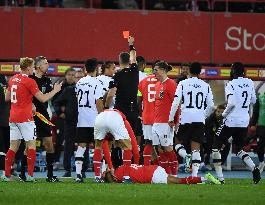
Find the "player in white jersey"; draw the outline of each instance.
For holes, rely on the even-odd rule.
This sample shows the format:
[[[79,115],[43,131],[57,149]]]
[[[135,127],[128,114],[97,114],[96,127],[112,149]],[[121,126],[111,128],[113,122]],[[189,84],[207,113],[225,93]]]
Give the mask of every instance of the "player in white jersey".
[[[169,118],[169,124],[172,128],[174,125],[174,117],[180,103],[181,103],[180,123],[176,138],[176,144],[175,148],[178,154],[185,159],[187,155],[186,151],[182,143],[191,143],[192,159],[192,176],[197,176],[198,170],[201,162],[200,149],[201,140],[204,136],[205,132],[204,127],[206,115],[211,111],[214,105],[212,92],[209,84],[198,78],[201,71],[201,63],[195,62],[191,64],[189,71],[190,71],[190,78],[182,81],[178,84],[175,94],[174,100],[172,104],[170,113]]]
[[[84,157],[84,153],[86,149],[86,145],[94,141],[94,131],[95,119],[98,114],[104,109],[103,104],[102,85],[96,77],[97,68],[98,64],[96,59],[92,58],[93,59],[88,59],[85,63],[85,67],[87,72],[87,76],[82,78],[77,82],[76,87],[76,91],[78,103],[78,115],[77,130],[77,134],[76,143],[78,143],[78,148],[76,152],[75,160],[76,170],[77,175],[76,182],[83,182],[83,179],[81,173],[82,166]]]
[[[97,76],[97,78],[101,83],[103,87],[103,96],[106,95],[107,95],[107,91],[109,90],[109,85],[112,80],[113,82],[113,77],[116,71],[116,67],[114,62],[110,61],[108,61],[103,64],[102,63],[101,70],[102,75]],[[109,106],[109,108],[113,108],[115,103],[115,96],[112,100],[112,101]]]
[[[216,133],[216,139],[213,148],[212,156],[214,165],[218,179],[224,184],[224,179],[222,171],[221,162],[221,157],[220,150],[227,141],[232,135],[233,141],[237,148],[237,156],[243,160],[253,173],[253,181],[256,185],[260,180],[260,171],[255,165],[252,160],[247,153],[243,150],[244,140],[247,134],[247,128],[249,124],[250,117],[249,113],[250,105],[256,103],[256,96],[253,81],[247,78],[242,77],[245,75],[243,63],[237,62],[232,65],[231,70],[231,76],[232,80],[226,85],[225,91],[227,98],[227,106],[225,110],[222,115],[224,119],[223,125],[220,126]]]

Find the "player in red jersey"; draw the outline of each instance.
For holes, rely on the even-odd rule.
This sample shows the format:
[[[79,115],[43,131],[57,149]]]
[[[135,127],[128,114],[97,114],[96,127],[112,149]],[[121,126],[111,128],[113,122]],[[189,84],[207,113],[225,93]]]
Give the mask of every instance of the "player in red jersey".
[[[138,88],[138,102],[140,113],[142,113],[143,131],[144,138],[145,140],[145,144],[143,152],[144,165],[150,165],[151,163],[151,155],[155,156],[155,161],[158,158],[154,148],[152,147],[159,145],[159,141],[155,140],[156,138],[153,137],[152,128],[154,122],[155,114],[154,116],[155,106],[155,86],[157,82],[157,77],[156,79],[155,75],[150,75],[145,78],[139,83]]]
[[[15,154],[19,147],[21,139],[25,139],[27,150],[28,176],[27,181],[35,182],[35,180],[33,177],[34,166],[36,158],[36,128],[33,117],[33,107],[32,100],[34,95],[40,102],[45,102],[52,98],[55,94],[61,90],[61,84],[55,84],[54,88],[50,93],[44,94],[40,91],[35,81],[27,76],[33,74],[34,64],[34,59],[26,57],[20,59],[20,63],[21,73],[14,76],[10,79],[8,85],[8,89],[5,97],[6,101],[11,101],[11,108],[9,121],[10,123],[10,147],[6,155],[5,162],[5,174],[2,178],[2,181],[9,181],[10,176],[11,166],[14,160]]]
[[[209,173],[207,174],[203,177],[193,177],[191,176],[183,178],[179,178],[171,175],[168,175],[165,170],[165,169],[160,166],[156,165],[143,166],[139,165],[132,164],[130,167],[130,175],[129,175],[133,183],[143,183],[164,184],[196,184],[205,182],[209,182],[215,184],[221,184],[220,182]],[[105,182],[111,183],[112,182],[122,182],[125,166],[121,166],[115,170],[114,174],[109,170],[104,173],[104,176]]]
[[[168,174],[177,175],[178,163],[176,155],[173,149],[173,144],[174,130],[167,123],[168,119],[168,115],[170,112],[172,101],[173,103],[176,87],[176,83],[174,80],[167,78],[167,72],[172,70],[172,66],[168,65],[165,61],[161,61],[156,63],[154,69],[154,73],[158,81],[155,86],[155,113],[154,124],[152,130],[155,138],[159,141],[163,151],[160,152],[160,162],[162,167],[165,168]],[[176,116],[178,119],[178,114]]]
[[[124,114],[118,110],[114,109],[107,109],[102,112],[96,117],[94,130],[95,146],[93,161],[94,165],[95,177],[95,182],[99,183],[102,182],[100,175],[101,162],[102,158],[102,152],[101,150],[103,146],[104,157],[108,165],[111,169],[113,168],[108,147],[108,143],[104,142],[104,138],[108,141],[112,139],[106,139],[106,134],[108,138],[108,136],[112,136],[119,147],[124,150],[123,155],[123,164],[130,167],[132,155],[132,148],[133,150],[135,162],[139,164],[139,155],[136,138],[131,127]],[[128,173],[124,175],[124,181],[130,181],[128,175],[130,174]]]

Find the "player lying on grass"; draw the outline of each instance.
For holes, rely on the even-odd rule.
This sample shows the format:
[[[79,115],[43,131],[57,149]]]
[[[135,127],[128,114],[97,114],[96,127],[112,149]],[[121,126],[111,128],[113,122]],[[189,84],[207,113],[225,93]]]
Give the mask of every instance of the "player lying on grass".
[[[201,183],[208,182],[215,184],[221,184],[219,180],[215,178],[209,173],[207,174],[203,177],[195,177],[189,176],[184,178],[180,178],[170,175],[166,173],[165,169],[160,166],[156,165],[141,166],[141,165],[132,164],[130,167],[129,172],[129,176],[133,183],[144,183],[165,184],[197,184]],[[111,183],[115,182],[119,183],[123,181],[123,178],[125,166],[123,165],[122,165],[114,171],[112,168],[110,171],[110,169],[106,171],[103,175],[105,180],[105,182]]]

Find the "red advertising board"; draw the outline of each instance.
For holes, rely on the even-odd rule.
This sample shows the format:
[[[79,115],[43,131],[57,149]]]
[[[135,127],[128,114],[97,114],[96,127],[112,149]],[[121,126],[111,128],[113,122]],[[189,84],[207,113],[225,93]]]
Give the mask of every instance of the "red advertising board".
[[[231,63],[235,61],[241,61],[248,64],[254,63],[257,64],[265,64],[265,14],[233,14],[229,17],[227,17],[223,14],[214,14],[213,41],[213,63]]]
[[[24,54],[28,56],[34,56],[39,53],[53,59],[78,60],[82,60],[88,57],[94,56],[100,59],[118,60],[118,54],[122,51],[128,51],[127,41],[122,37],[122,31],[129,30],[131,35],[135,36],[135,45],[139,55],[145,56],[148,61],[153,61],[158,59],[162,59],[172,62],[188,62],[192,60],[198,60],[204,62],[209,62],[210,52],[210,47],[208,41],[210,37],[210,19],[208,14],[202,14],[198,17],[186,12],[149,12],[146,16],[139,11],[123,11],[97,10],[93,13],[86,10],[74,10],[48,9],[43,12],[36,12],[35,9],[26,9],[24,21],[25,29],[25,37]],[[32,45],[40,45],[36,47]]]
[[[79,61],[91,57],[96,57],[101,60],[111,60],[118,61],[118,56],[121,51],[128,51],[128,46],[126,40],[122,35],[122,31],[129,31],[135,38],[135,45],[137,50],[137,54],[143,56],[150,62],[159,59],[165,60],[171,62],[179,62],[186,63],[194,61],[198,61],[204,63],[231,63],[235,61],[241,61],[247,64],[265,64],[265,14],[243,14],[233,13],[228,17],[223,13],[212,13],[200,12],[198,16],[191,12],[147,11],[102,10],[74,9],[44,8],[40,9],[32,8],[12,8],[9,12],[0,7],[0,59],[17,59],[22,56],[27,56],[34,57],[39,55],[43,55],[50,59],[75,60]]]

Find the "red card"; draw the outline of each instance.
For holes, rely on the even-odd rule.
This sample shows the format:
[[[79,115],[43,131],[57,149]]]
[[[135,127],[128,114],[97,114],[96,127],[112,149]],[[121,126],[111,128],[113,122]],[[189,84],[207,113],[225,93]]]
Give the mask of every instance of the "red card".
[[[123,31],[123,37],[126,39],[130,38],[129,37],[129,31]]]

